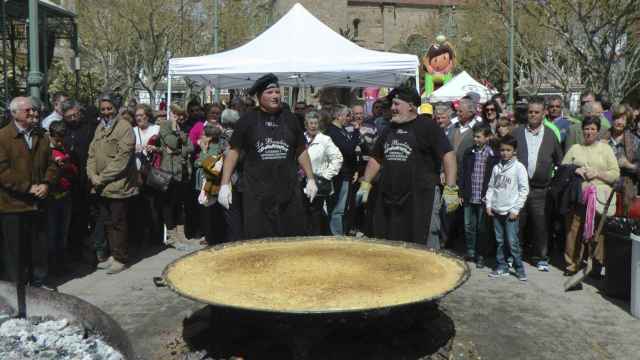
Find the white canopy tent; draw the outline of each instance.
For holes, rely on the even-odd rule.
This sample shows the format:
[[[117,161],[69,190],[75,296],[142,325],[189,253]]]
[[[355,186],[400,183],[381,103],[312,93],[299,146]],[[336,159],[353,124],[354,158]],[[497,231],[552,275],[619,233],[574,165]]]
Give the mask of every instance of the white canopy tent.
[[[183,76],[197,82],[217,88],[246,88],[251,86],[256,79],[267,73],[273,73],[277,75],[282,86],[302,87],[307,86],[324,87],[328,86],[343,87],[359,87],[378,86],[393,87],[410,77],[416,77],[419,63],[417,56],[369,50],[356,45],[334,31],[315,17],[300,4],[296,4],[280,20],[256,38],[241,47],[220,53],[196,57],[169,59],[168,89],[170,101],[172,76]]]
[[[495,90],[491,90],[475,80],[465,71],[463,71],[437,90],[433,92],[429,98],[429,103],[442,102],[449,102],[457,100],[463,97],[469,92],[477,92],[480,96],[480,102],[484,103],[490,99],[496,92]]]

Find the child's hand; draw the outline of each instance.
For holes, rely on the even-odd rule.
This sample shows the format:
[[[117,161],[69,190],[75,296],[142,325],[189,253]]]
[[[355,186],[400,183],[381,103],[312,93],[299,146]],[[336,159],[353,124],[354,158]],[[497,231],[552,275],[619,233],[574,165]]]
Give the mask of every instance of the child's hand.
[[[493,217],[492,209],[490,208],[486,208],[486,212],[489,217]]]
[[[508,219],[512,221],[514,221],[518,219],[519,214],[517,213],[510,213]]]

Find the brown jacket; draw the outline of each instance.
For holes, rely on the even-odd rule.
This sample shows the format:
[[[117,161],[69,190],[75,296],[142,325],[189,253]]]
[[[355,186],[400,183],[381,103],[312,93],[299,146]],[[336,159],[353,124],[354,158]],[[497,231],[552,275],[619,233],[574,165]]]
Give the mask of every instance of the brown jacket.
[[[50,141],[43,129],[39,128],[32,130],[32,150],[29,149],[25,140],[19,133],[13,121],[0,130],[0,213],[14,213],[38,210],[41,202],[29,193],[31,186],[44,183],[51,184],[56,180],[58,168],[51,156]]]
[[[107,129],[101,121],[96,129],[94,137],[90,145],[87,163],[87,174],[97,193],[102,196],[107,198],[122,199],[131,197],[138,194],[139,178],[134,157],[135,149],[135,137],[131,126],[127,120],[117,115],[112,125]]]

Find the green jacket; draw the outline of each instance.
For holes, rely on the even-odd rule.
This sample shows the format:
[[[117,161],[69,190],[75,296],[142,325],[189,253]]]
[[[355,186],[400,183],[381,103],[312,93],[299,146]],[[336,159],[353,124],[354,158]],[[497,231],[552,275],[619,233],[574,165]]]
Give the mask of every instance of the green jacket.
[[[112,125],[107,129],[101,121],[96,129],[94,138],[90,145],[87,163],[87,174],[97,193],[101,196],[109,198],[120,199],[128,198],[138,194],[140,182],[135,160],[135,137],[130,123],[117,115]]]
[[[173,174],[173,180],[179,182],[190,179],[193,170],[190,158],[195,148],[188,138],[188,134],[179,129],[173,130],[171,121],[165,121],[160,124],[160,130],[159,134],[160,138],[159,146],[161,147],[162,158],[160,168]]]

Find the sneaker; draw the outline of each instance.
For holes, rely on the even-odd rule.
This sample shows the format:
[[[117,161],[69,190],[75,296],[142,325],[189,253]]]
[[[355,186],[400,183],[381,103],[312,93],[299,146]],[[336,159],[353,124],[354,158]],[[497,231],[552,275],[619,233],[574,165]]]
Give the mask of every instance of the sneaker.
[[[545,261],[539,261],[537,265],[537,269],[542,272],[549,272],[549,266],[547,262]]]
[[[497,278],[507,276],[510,274],[508,272],[502,269],[498,269],[494,270],[487,275],[492,278]]]
[[[114,257],[109,257],[107,260],[100,262],[97,264],[97,268],[102,270],[110,268],[113,261],[116,261],[112,258]]]
[[[110,275],[116,274],[121,272],[125,270],[126,269],[126,265],[122,263],[121,263],[114,259],[111,264],[110,268],[108,269],[106,273]]]
[[[514,267],[514,262],[513,258],[510,257],[507,261],[508,267],[509,269],[513,269]]]
[[[526,273],[522,272],[524,273],[519,273],[518,272],[517,277],[519,281],[523,281],[524,282],[528,280]]]

